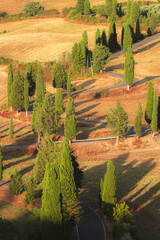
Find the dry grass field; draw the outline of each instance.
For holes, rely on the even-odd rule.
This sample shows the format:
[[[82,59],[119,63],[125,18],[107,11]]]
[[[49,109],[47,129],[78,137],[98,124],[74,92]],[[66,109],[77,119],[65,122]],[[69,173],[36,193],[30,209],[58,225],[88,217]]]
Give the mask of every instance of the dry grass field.
[[[108,31],[108,26],[90,25],[71,23],[66,21],[62,18],[51,18],[47,19],[36,19],[26,20],[18,22],[13,22],[0,24],[0,32],[6,29],[7,33],[0,36],[0,45],[1,47],[0,56],[5,57],[16,59],[16,60],[31,61],[38,59],[42,61],[50,61],[55,60],[60,57],[62,53],[67,51],[71,51],[73,44],[80,41],[82,34],[82,32],[86,30],[88,34],[89,46],[92,49],[94,46],[95,32],[97,28],[103,29],[104,28]],[[117,27],[118,40],[120,38],[121,28]]]

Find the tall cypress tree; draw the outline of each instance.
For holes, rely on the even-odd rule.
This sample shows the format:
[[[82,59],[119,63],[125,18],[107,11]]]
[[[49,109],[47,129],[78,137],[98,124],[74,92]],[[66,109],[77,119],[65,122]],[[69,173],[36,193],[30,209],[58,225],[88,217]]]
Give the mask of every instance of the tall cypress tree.
[[[61,90],[58,88],[56,92],[55,98],[55,102],[54,105],[55,109],[59,114],[60,116],[63,112],[63,96]]]
[[[110,17],[112,13],[112,0],[106,0],[105,3],[105,12],[108,17]]]
[[[89,0],[84,0],[84,15],[90,15],[91,10],[90,9],[90,4]]]
[[[86,49],[84,39],[81,39],[80,42],[81,53],[82,59],[82,65],[85,66],[86,64]]]
[[[67,72],[63,65],[60,63],[56,63],[53,65],[52,74],[52,83],[53,87],[59,88],[63,88],[66,89],[67,83]]]
[[[97,45],[101,45],[101,41],[100,30],[97,28],[95,35],[95,47]]]
[[[127,22],[124,26],[124,30],[123,45],[123,51],[126,52],[127,52],[128,47],[131,47],[132,45],[132,43],[133,39],[132,39],[130,27],[128,23]]]
[[[30,97],[34,95],[35,94],[36,84],[36,78],[34,70],[34,68],[33,68],[31,63],[29,63],[27,64],[27,68],[26,72],[27,76],[26,75],[29,85],[29,95]]]
[[[134,130],[136,134],[137,137],[140,137],[141,136],[142,128],[142,123],[143,113],[142,108],[140,102],[139,102],[137,111],[136,116],[134,123]]]
[[[46,88],[45,83],[43,80],[43,74],[41,69],[41,65],[39,63],[38,70],[37,78],[36,89],[36,102],[42,103],[43,100],[46,92]]]
[[[3,178],[3,158],[1,146],[0,147],[0,182]]]
[[[102,31],[101,39],[102,45],[106,46],[107,48],[107,39],[106,30],[104,28]]]
[[[156,88],[154,92],[153,103],[153,108],[152,117],[151,128],[153,132],[153,137],[156,131],[157,131],[157,127],[158,115],[158,100],[156,90]]]
[[[65,117],[64,126],[64,136],[71,141],[73,140],[76,135],[76,121],[74,113],[73,115],[69,116],[66,115]]]
[[[102,70],[109,60],[110,52],[108,47],[100,45],[101,46],[97,45],[96,46],[93,50],[93,70],[94,74],[96,74],[100,72]]]
[[[110,24],[109,28],[108,41],[108,46],[111,52],[114,52],[116,50],[118,43],[117,45],[117,40],[116,27],[115,22],[111,21]]]
[[[131,0],[128,0],[127,3],[127,11],[126,14],[128,19],[130,17],[130,13],[131,5],[131,3],[132,5]]]
[[[65,112],[67,116],[71,116],[71,115],[75,114],[75,110],[74,101],[72,97],[69,97],[67,101],[66,109]]]
[[[14,78],[14,80],[12,86],[12,105],[13,109],[19,111],[23,108],[24,102],[24,84],[23,79],[20,73],[18,68],[17,68]]]
[[[84,41],[86,49],[88,50],[88,38],[87,31],[84,31],[82,34],[82,38]]]
[[[13,127],[13,120],[11,116],[10,120],[9,131],[9,138],[12,139],[13,139],[13,130],[14,132]]]
[[[137,41],[141,39],[142,37],[140,24],[139,19],[139,17],[136,22],[136,27],[135,38]]]
[[[24,81],[24,106],[26,113],[26,118],[27,116],[29,105],[29,85],[28,80],[26,75],[25,74]]]
[[[74,178],[74,169],[72,164],[71,153],[68,141],[69,140],[65,139],[63,141],[63,146],[61,162],[59,170],[60,176],[61,190],[62,196],[62,200],[63,212],[66,212],[67,209],[71,209],[72,210],[75,206],[76,201],[77,203],[77,199],[76,192],[77,192],[75,183]]]
[[[12,90],[13,76],[12,63],[10,63],[8,69],[7,84],[7,92],[8,102],[8,106],[11,106],[12,108]]]
[[[70,75],[68,73],[67,84],[67,95],[68,97],[71,96],[71,84]]]
[[[134,22],[136,22],[139,17],[140,13],[139,3],[138,2],[134,2],[134,0],[131,5],[130,12],[130,18],[134,24]]]
[[[41,222],[46,226],[44,227],[49,227],[48,225],[52,224],[53,231],[51,235],[53,240],[53,235],[56,239],[57,235],[57,231],[59,235],[62,223],[62,219],[61,202],[61,189],[59,175],[59,167],[54,163],[48,163],[46,167],[46,169],[43,181],[42,203],[40,218]],[[48,234],[48,232],[45,233]]]
[[[112,208],[116,203],[116,180],[115,171],[115,167],[112,161],[110,159],[107,164],[107,169],[106,173],[104,177],[103,185],[102,198],[102,206],[104,209],[105,210],[110,212],[111,210],[112,212]]]
[[[145,119],[148,124],[150,124],[152,120],[153,104],[153,85],[151,81],[148,82],[147,93],[146,101],[145,114]]]
[[[127,51],[124,65],[125,73],[125,82],[126,82],[128,86],[128,91],[130,87],[133,82],[134,76],[134,61],[132,49],[131,47],[128,47]]]

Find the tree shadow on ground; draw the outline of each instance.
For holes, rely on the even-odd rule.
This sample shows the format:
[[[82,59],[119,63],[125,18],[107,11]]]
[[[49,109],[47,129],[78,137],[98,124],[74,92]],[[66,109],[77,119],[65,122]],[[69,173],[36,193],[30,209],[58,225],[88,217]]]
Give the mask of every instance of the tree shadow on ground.
[[[5,127],[9,125],[7,124],[9,123],[5,124],[1,126],[0,125],[0,129]],[[1,133],[1,132],[0,131],[0,133]]]
[[[94,104],[85,108],[84,108],[81,110],[76,112],[76,116],[79,115],[83,114],[98,106],[99,105],[101,104],[99,103],[95,104]],[[93,114],[92,113],[92,115],[93,115]]]
[[[83,89],[85,87],[91,86],[90,85],[95,83],[97,79],[89,79],[91,80],[83,81],[84,82],[77,86],[80,87]],[[77,82],[78,83],[81,81]]]
[[[124,63],[119,63],[121,64],[117,64],[112,66],[106,66],[108,67],[104,70],[107,71],[112,71],[116,69],[124,69]]]
[[[145,77],[145,78],[138,81],[132,84],[131,87],[137,86],[144,83],[154,79],[160,77],[159,75],[157,76],[151,76]]]
[[[135,54],[140,53],[153,48],[155,46],[160,43],[160,41],[156,41],[158,42],[155,42],[143,47],[144,48],[139,49],[135,51],[133,49],[134,53]]]

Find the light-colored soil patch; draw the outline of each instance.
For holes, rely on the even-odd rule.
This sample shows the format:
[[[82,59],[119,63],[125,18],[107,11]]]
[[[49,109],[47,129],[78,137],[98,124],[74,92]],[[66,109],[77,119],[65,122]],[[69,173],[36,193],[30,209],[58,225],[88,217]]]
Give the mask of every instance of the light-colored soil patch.
[[[87,30],[88,36],[89,48],[93,49],[94,45],[95,33],[97,28],[103,29],[104,28],[108,31],[108,26],[77,24],[68,22],[61,18],[51,18],[47,19],[38,19],[28,20],[17,22],[12,22],[8,23],[0,24],[0,32],[6,29],[7,33],[0,36],[0,40],[1,50],[1,56],[15,59],[20,60],[29,61],[33,61],[36,59],[43,61],[50,61],[55,60],[60,57],[62,53],[67,51],[71,51],[72,47],[75,42],[79,42],[82,36],[83,31]],[[120,39],[121,27],[117,27],[118,40]]]

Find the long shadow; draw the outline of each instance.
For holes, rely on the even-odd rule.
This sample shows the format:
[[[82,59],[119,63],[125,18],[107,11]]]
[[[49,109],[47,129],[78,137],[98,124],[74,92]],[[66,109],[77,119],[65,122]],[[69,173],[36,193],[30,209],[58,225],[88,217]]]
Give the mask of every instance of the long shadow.
[[[78,87],[79,87],[83,88],[84,86],[87,87],[96,82],[97,79],[90,79],[92,80],[88,80],[84,82],[83,80],[83,84],[82,82]]]
[[[145,46],[142,48],[138,50],[134,51],[134,55],[135,54],[146,51],[147,50],[151,49],[159,43],[160,43],[160,41],[156,41],[158,42],[151,43],[150,45]]]
[[[99,105],[101,104],[99,103],[95,104],[94,104],[83,109],[77,112],[76,111],[76,115],[79,115],[89,111]]]
[[[75,107],[77,107],[83,104],[88,103],[93,101],[95,99],[88,99],[86,100],[77,102],[73,105],[75,105]]]
[[[124,69],[124,63],[121,63],[116,65],[110,66],[106,66],[108,67],[104,70],[107,71],[112,71],[116,69]]]
[[[9,127],[0,132],[0,134],[1,134],[9,130]]]
[[[8,124],[4,124],[6,125],[0,126],[0,129],[6,126],[8,126]],[[0,131],[0,133],[1,133],[1,132]]]
[[[157,76],[150,76],[143,78],[145,79],[141,79],[141,80],[136,82],[131,85],[131,87],[137,86],[143,83],[147,82],[156,78],[160,77],[159,75]]]
[[[14,134],[17,133],[23,129],[24,129],[29,126],[28,124],[28,126],[24,126],[20,128],[16,131],[14,131]]]

